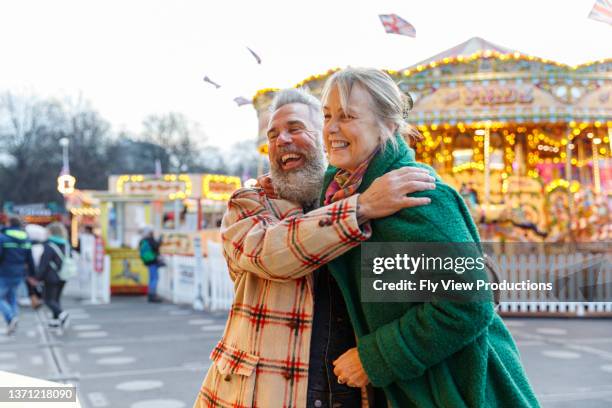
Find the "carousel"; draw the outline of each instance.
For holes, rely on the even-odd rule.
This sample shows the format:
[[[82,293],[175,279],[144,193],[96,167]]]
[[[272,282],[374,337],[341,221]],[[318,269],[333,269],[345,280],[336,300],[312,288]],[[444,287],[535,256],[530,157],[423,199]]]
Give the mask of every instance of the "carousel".
[[[573,66],[528,55],[490,43],[480,38],[472,39],[408,68],[387,71],[403,91],[412,97],[414,104],[407,121],[418,128],[424,137],[414,145],[418,160],[433,166],[444,180],[460,192],[470,209],[485,241],[584,242],[612,239],[611,207],[612,172],[612,58]],[[259,117],[259,152],[267,154],[265,130],[269,116],[268,107],[277,89],[262,89],[255,96],[253,102]],[[308,78],[296,85],[318,96],[327,78],[338,69],[332,69],[325,73]]]

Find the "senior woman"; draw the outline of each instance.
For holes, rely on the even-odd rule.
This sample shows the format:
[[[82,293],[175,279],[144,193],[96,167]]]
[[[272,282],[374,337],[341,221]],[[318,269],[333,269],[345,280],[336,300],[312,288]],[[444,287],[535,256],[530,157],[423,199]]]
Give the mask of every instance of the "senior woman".
[[[538,403],[522,368],[517,349],[510,334],[490,302],[364,303],[359,292],[361,273],[361,247],[357,247],[327,264],[341,291],[357,338],[357,346],[348,350],[334,361],[334,371],[339,381],[355,388],[371,383],[375,388],[375,406],[418,407],[537,407]],[[327,170],[321,199],[324,205],[363,192],[377,177],[404,166],[425,166],[415,162],[414,152],[405,142],[401,134],[410,131],[403,120],[404,100],[398,87],[387,74],[379,70],[363,68],[348,68],[335,73],[326,83],[322,95],[325,122],[323,133],[330,166]],[[478,232],[463,201],[456,191],[444,183],[437,177],[436,189],[413,194],[432,198],[430,205],[406,209],[388,217],[371,221],[372,235],[369,242],[479,242]]]

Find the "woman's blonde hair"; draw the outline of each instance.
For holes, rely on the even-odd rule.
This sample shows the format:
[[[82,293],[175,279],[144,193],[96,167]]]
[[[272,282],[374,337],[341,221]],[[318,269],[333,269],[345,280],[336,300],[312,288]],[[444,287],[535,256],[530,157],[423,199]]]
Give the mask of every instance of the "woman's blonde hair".
[[[64,225],[59,222],[53,222],[47,226],[47,231],[48,229],[49,236],[54,236],[59,237],[65,239],[69,238],[68,237],[67,231]]]
[[[382,148],[384,148],[389,140],[394,148],[398,146],[394,135],[398,132],[408,143],[422,139],[419,131],[405,121],[406,114],[412,107],[412,100],[409,95],[404,95],[391,77],[383,71],[372,68],[361,68],[349,67],[336,72],[327,80],[322,91],[321,98],[324,104],[334,88],[338,90],[342,109],[346,112],[351,91],[355,85],[361,86],[371,97],[371,107],[381,130],[380,135],[380,143]],[[396,127],[390,135],[382,131],[383,127],[390,123]]]

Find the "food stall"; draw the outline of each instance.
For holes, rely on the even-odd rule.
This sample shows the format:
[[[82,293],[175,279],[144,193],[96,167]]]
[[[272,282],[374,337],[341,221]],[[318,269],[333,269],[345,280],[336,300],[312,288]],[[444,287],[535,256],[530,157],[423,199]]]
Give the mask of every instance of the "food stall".
[[[232,176],[208,174],[172,174],[152,175],[135,174],[110,176],[108,191],[92,193],[93,197],[99,201],[99,219],[102,235],[111,259],[111,289],[113,293],[146,293],[148,281],[147,270],[140,260],[137,248],[141,237],[139,231],[144,225],[151,225],[155,232],[156,237],[162,237],[163,241],[161,251],[164,255],[194,256],[194,238],[205,242],[209,240],[218,240],[218,227],[226,208],[226,202],[234,191],[242,186],[240,178]],[[205,245],[198,245],[201,251],[205,251]]]

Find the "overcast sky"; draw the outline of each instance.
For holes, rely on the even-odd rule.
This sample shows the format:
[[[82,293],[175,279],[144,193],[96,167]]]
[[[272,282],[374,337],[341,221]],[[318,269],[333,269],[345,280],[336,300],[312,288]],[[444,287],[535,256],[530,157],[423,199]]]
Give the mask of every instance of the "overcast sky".
[[[232,99],[237,96],[251,97],[260,88],[293,86],[304,78],[331,68],[352,65],[397,69],[409,66],[475,36],[479,36],[499,45],[572,65],[612,57],[612,26],[586,18],[595,0],[411,0],[205,1],[106,0],[102,1],[21,0],[0,2],[0,89],[43,96],[72,97],[82,94],[116,129],[139,131],[142,119],[148,114],[177,111],[200,123],[207,136],[207,143],[223,147],[237,141],[255,138],[257,130],[256,114],[251,105],[238,108]],[[417,38],[385,34],[377,14],[396,13],[416,26]],[[203,82],[204,74],[223,86],[219,90]],[[259,66],[248,52],[247,45],[261,56],[263,63]]]

